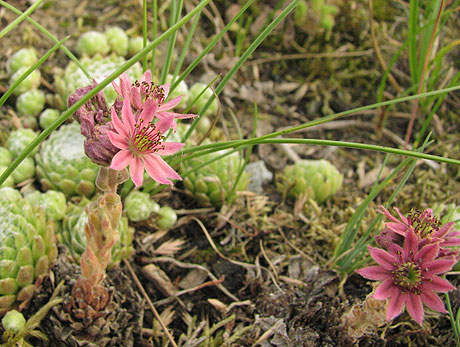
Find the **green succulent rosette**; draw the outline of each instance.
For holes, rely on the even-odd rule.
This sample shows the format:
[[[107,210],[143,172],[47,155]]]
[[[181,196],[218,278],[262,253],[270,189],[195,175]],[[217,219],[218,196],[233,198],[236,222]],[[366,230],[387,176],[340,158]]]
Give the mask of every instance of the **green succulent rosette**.
[[[277,190],[290,197],[298,198],[301,196],[307,196],[319,203],[323,203],[328,198],[337,192],[342,187],[343,175],[328,161],[323,159],[321,160],[302,160],[294,164],[286,166],[282,174],[277,176]]]
[[[77,195],[91,197],[95,191],[95,181],[99,167],[91,161],[86,155],[84,149],[84,137],[80,132],[80,126],[76,123],[71,123],[60,127],[57,131],[53,132],[49,139],[43,142],[40,150],[35,157],[37,164],[36,172],[44,190],[52,189],[63,192],[68,198]]]
[[[58,238],[68,249],[75,262],[79,263],[81,255],[82,255],[86,248],[86,241],[85,228],[88,218],[85,208],[89,201],[88,199],[83,199],[78,205],[70,204],[67,209],[66,214],[62,222],[62,231],[58,234]],[[130,257],[134,251],[132,244],[134,229],[129,226],[127,217],[121,217],[118,227],[118,238],[112,249],[112,255],[109,267],[110,268],[116,265],[122,260]]]
[[[47,273],[50,265],[56,258],[58,252],[56,246],[54,222],[46,219],[45,213],[42,209],[33,207],[26,201],[18,191],[12,188],[0,188],[0,316],[22,301],[29,300],[35,291],[36,286]]]
[[[184,177],[183,183],[186,190],[201,206],[212,206],[219,208],[225,203],[230,203],[233,198],[230,195],[237,178],[240,169],[244,162],[237,151],[222,157],[229,151],[218,151],[183,162],[181,166],[181,172]],[[249,181],[249,176],[244,170],[235,188],[235,193],[246,189]],[[204,164],[212,160],[208,165]]]
[[[61,76],[55,76],[55,82],[57,91],[60,97],[60,102],[63,108],[67,106],[67,99],[69,95],[73,93],[78,89],[92,84],[92,83],[74,62],[70,62]],[[93,78],[99,83],[127,61],[122,57],[114,54],[104,57],[98,54],[97,54],[92,58],[85,56],[79,60],[80,62]],[[142,74],[142,68],[140,64],[136,63],[129,69],[126,72],[132,81],[139,79]],[[111,84],[104,89],[104,93],[108,106],[112,105],[118,95]],[[118,78],[114,82],[119,83]]]

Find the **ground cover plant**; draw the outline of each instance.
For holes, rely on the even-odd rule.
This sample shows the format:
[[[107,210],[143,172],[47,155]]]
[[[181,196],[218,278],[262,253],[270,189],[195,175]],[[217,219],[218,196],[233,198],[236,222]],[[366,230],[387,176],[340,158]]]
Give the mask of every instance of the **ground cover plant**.
[[[117,1],[89,2],[41,0],[0,2],[0,253],[0,346],[363,346],[460,346],[460,297],[458,289],[460,231],[458,133],[458,1],[351,0],[231,1],[223,0]]]

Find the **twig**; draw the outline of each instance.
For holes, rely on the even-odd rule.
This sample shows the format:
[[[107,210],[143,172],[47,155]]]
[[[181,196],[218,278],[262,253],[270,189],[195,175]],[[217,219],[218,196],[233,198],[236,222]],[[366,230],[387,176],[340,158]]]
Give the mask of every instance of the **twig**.
[[[170,342],[174,347],[178,347],[168,329],[162,320],[160,316],[142,285],[139,280],[128,261],[124,258],[124,263],[127,267],[133,279],[153,312],[155,317],[159,322],[163,330],[167,336]]]

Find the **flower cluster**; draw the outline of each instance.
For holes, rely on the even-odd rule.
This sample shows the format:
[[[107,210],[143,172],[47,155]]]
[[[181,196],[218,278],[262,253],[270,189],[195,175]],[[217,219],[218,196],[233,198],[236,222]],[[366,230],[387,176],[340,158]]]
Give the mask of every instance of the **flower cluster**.
[[[182,114],[169,111],[179,103],[182,97],[178,97],[166,102],[169,92],[169,84],[159,86],[152,83],[151,78],[151,73],[148,69],[139,81],[131,82],[126,74],[121,74],[119,85],[112,83],[119,96],[108,112],[103,93],[99,93],[76,112],[76,118],[81,124],[82,134],[86,137],[85,146],[85,153],[96,163],[117,170],[122,170],[129,166],[131,178],[136,186],[142,185],[144,172],[144,168],[151,177],[160,183],[172,185],[171,179],[182,179],[160,156],[164,155],[170,155],[175,153],[183,147],[183,143],[165,142],[165,134],[170,129],[176,130],[176,119],[193,118],[195,114]],[[69,105],[73,104],[96,86],[95,82],[92,86],[78,89],[73,95],[69,96]]]
[[[384,249],[367,246],[371,256],[379,265],[364,268],[356,271],[362,276],[372,280],[383,281],[377,288],[373,296],[376,300],[388,300],[387,311],[387,320],[391,320],[400,314],[405,306],[408,312],[416,322],[422,325],[424,313],[423,304],[436,311],[443,313],[447,312],[442,301],[435,292],[445,292],[455,289],[447,280],[439,277],[449,271],[459,259],[458,251],[448,247],[460,245],[460,232],[452,230],[453,223],[448,223],[442,227],[437,217],[433,215],[432,210],[412,210],[407,217],[403,216],[397,208],[400,219],[395,218],[382,206],[380,212],[392,222],[387,222],[384,229],[376,238],[377,244]]]

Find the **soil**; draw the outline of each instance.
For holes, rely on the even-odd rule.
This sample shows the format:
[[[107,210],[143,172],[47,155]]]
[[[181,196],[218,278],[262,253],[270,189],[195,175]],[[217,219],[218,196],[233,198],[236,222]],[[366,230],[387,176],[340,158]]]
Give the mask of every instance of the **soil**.
[[[348,276],[338,272],[331,262],[334,249],[350,217],[369,192],[384,159],[384,154],[334,147],[259,145],[254,148],[250,160],[262,160],[275,175],[295,159],[328,159],[344,174],[343,188],[322,205],[307,201],[304,205],[284,197],[276,190],[275,180],[264,186],[263,193],[246,192],[231,205],[220,210],[202,209],[186,194],[180,183],[157,194],[155,200],[176,209],[180,217],[175,228],[166,233],[155,230],[153,221],[135,223],[135,255],[107,274],[107,282],[125,311],[119,331],[112,329],[113,338],[106,346],[167,346],[167,339],[148,302],[152,301],[179,346],[456,346],[449,316],[427,311],[423,327],[418,325],[406,312],[391,322],[385,322],[385,303],[368,299],[374,285],[353,272]],[[296,27],[292,15],[274,31],[235,76],[221,96],[222,115],[217,125],[227,138],[237,138],[237,127],[231,119],[234,113],[243,137],[252,135],[254,105],[257,101],[259,115],[256,136],[304,123],[323,116],[376,102],[378,88],[383,72],[372,43],[367,0],[331,0],[341,11],[331,32],[322,28],[316,19]],[[74,50],[80,33],[118,25],[132,35],[142,33],[142,1],[55,1],[49,0],[31,16],[60,39],[71,34],[66,46]],[[368,143],[398,147],[405,135],[411,105],[404,103],[390,109],[366,112],[297,133],[291,136]],[[457,167],[420,162],[393,204],[407,213],[412,207],[427,208],[440,203],[460,203]],[[388,63],[399,47],[404,35],[397,28],[406,25],[408,6],[404,1],[373,1],[377,40]],[[434,144],[429,153],[458,159],[458,92],[448,97],[432,122]],[[222,26],[217,11],[225,21],[235,13],[237,1],[219,0],[205,12],[185,62],[190,62]],[[23,23],[0,41],[0,71],[5,72],[6,59],[20,47],[32,45],[43,55],[53,44],[29,23]],[[227,72],[236,58],[228,43],[237,41],[237,33],[231,32],[203,61],[190,77],[189,83]],[[68,286],[78,273],[78,267],[69,264],[62,251],[61,256],[24,313],[30,316],[48,301],[60,280],[65,279]],[[277,2],[267,1],[253,5],[239,25],[249,22],[246,36],[239,41],[244,48],[248,46]],[[52,308],[39,329],[50,338],[49,344],[32,337],[34,346],[58,346],[61,317],[64,304]],[[56,67],[64,68],[69,59],[59,51],[42,68],[46,93],[54,93],[53,76]],[[363,232],[376,216],[376,207],[388,199],[401,179],[400,174],[387,186],[370,206],[358,233]],[[399,58],[392,72],[401,88],[411,87],[406,55]],[[13,98],[0,110],[1,129],[10,129],[18,125]],[[444,40],[458,37],[458,18],[451,18],[445,26]],[[4,27],[16,17],[0,7],[0,27]],[[460,290],[449,292],[453,311],[460,310]],[[384,97],[389,100],[400,94],[388,83]],[[166,27],[168,12],[160,7],[161,31]],[[24,12],[27,1],[16,0],[8,2]],[[1,74],[0,94],[6,91],[6,74]],[[393,155],[388,163],[395,168],[402,159]],[[447,278],[458,287],[459,277],[450,274]],[[133,280],[136,275],[145,290],[145,296]],[[181,31],[178,35],[178,48],[186,39]],[[455,52],[446,61],[454,67]],[[185,1],[185,8],[191,9],[191,1]],[[416,122],[415,134],[422,125]],[[371,318],[361,320],[364,312]]]

